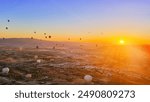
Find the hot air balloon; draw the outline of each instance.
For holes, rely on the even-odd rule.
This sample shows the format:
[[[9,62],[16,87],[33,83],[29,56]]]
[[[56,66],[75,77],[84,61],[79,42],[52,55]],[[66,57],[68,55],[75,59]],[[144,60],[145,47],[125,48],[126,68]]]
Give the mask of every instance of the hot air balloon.
[[[32,74],[27,74],[26,73],[25,78],[31,78],[32,76]]]
[[[48,37],[51,38],[51,36]]]
[[[36,55],[35,54],[34,59],[37,59],[38,57],[38,55]]]
[[[8,30],[8,27],[6,27],[6,30]]]
[[[85,74],[84,79],[86,82],[91,82],[93,78],[91,75],[86,75]]]
[[[39,46],[37,44],[36,49],[39,49]]]
[[[55,49],[55,46],[53,46],[53,49]]]
[[[7,74],[9,73],[10,69],[7,67],[6,67],[2,69],[2,73]]]
[[[98,47],[97,43],[96,46],[97,47]]]
[[[41,59],[39,59],[38,58],[37,63],[41,63]]]
[[[9,22],[10,22],[10,20],[6,20]]]

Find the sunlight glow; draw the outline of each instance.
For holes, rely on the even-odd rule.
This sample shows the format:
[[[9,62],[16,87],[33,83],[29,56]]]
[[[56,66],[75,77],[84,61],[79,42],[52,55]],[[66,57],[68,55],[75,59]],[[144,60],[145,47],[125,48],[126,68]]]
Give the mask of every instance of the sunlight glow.
[[[124,40],[120,40],[119,43],[123,45],[125,42]]]

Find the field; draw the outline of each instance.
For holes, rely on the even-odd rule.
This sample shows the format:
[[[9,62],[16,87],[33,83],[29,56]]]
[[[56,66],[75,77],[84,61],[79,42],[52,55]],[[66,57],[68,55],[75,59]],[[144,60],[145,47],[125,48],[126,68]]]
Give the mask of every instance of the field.
[[[150,84],[150,45],[113,45],[105,44],[97,43],[99,44],[91,43],[84,43],[62,42],[51,42],[39,40],[31,39],[21,39],[0,39],[0,84],[11,85],[20,85],[20,84],[24,85],[28,84],[29,85],[36,85],[40,84],[49,85],[71,85],[69,84],[75,85],[79,84],[106,85],[119,85],[117,84],[126,85],[124,84],[130,85],[134,84],[141,85]],[[2,69],[7,67],[11,70],[7,74],[2,72]],[[91,82],[84,79],[85,75],[90,75],[92,78]]]

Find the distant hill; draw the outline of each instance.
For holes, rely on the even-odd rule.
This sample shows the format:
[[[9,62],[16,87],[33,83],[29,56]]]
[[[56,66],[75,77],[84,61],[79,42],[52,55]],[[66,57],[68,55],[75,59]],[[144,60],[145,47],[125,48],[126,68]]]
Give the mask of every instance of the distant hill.
[[[0,42],[0,46],[16,47],[20,47],[18,46],[23,47],[34,47],[38,45],[39,46],[45,47],[49,45],[51,45],[57,42],[53,42],[36,39],[24,38],[10,38],[2,39],[1,37]]]
[[[4,39],[0,38],[0,47],[4,46],[7,47],[19,47],[32,48],[36,48],[34,47],[39,46],[41,48],[46,48],[56,46],[61,46],[65,45],[66,46],[67,44],[68,48],[70,46],[71,47],[75,46],[73,47],[81,45],[79,44],[81,43],[69,42],[64,42],[52,41],[48,41],[36,39],[24,38],[8,38]]]

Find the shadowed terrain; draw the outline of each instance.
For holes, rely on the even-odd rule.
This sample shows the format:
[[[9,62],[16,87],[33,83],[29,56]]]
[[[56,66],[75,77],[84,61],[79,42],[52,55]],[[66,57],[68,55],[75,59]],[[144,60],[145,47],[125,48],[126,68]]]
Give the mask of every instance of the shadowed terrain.
[[[109,84],[150,84],[150,45],[114,45],[87,43],[60,42],[50,42],[41,40],[31,39],[25,39],[21,38],[15,39],[0,39],[0,84],[56,84]],[[92,81],[88,82],[84,79],[84,75],[88,75],[92,76]],[[7,67],[11,70],[6,74],[2,73],[2,69]]]

